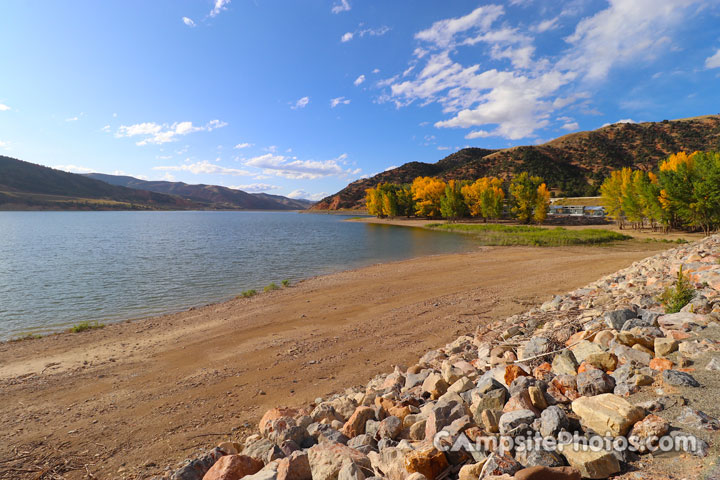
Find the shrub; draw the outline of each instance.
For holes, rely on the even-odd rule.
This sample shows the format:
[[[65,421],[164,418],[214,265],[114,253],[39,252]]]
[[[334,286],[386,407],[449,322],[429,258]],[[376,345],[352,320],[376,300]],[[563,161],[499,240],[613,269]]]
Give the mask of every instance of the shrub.
[[[290,280],[288,279],[283,279],[281,283],[283,287],[289,287],[290,285]]]
[[[276,284],[273,282],[271,283],[265,287],[264,288],[264,292],[269,292],[274,290],[278,290],[280,287]]]
[[[246,290],[241,293],[241,296],[244,298],[250,298],[256,295],[257,293],[257,291],[253,289],[249,289],[251,290]]]
[[[662,294],[659,299],[661,303],[665,308],[666,314],[677,313],[691,301],[695,295],[695,292],[690,282],[684,274],[681,267],[678,272],[678,276],[674,285],[666,289]]]
[[[96,321],[94,322],[85,321],[71,327],[70,330],[71,333],[79,333],[88,330],[103,328],[106,325],[101,324]]]

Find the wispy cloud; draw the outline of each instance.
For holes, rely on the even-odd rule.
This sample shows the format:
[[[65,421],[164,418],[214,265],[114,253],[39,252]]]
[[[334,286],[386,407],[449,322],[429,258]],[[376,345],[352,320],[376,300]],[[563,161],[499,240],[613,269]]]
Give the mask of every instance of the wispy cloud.
[[[718,49],[715,53],[715,54],[709,57],[705,60],[705,68],[712,69],[716,68],[720,68],[720,49]],[[0,107],[2,107],[1,104]]]
[[[341,36],[341,42],[345,43],[350,41],[357,37],[361,38],[367,36],[380,36],[384,35],[390,31],[390,27],[384,25],[377,28],[360,28],[352,32],[347,32]]]
[[[0,111],[7,111],[11,110],[11,106],[10,108],[8,105],[0,103]]]
[[[241,143],[237,144],[232,148],[236,149],[244,149],[253,146],[253,144],[245,142],[246,143]]]
[[[227,9],[227,5],[229,5],[231,1],[232,0],[215,0],[214,6],[212,10],[210,11],[209,16],[211,17],[215,17],[221,13],[223,11]]]
[[[615,124],[631,123],[629,124],[638,123],[632,119],[628,118],[627,119],[623,119],[616,121],[618,122],[610,123],[606,123],[601,126],[604,127],[609,126]]]
[[[56,165],[51,168],[64,171],[71,173],[84,174],[97,172],[97,170],[91,168],[69,164],[64,165]]]
[[[191,27],[195,27],[196,25],[194,21],[191,18],[187,17],[182,17],[182,20],[185,25]]]
[[[352,102],[351,101],[350,99],[347,99],[343,96],[341,97],[334,98],[330,100],[330,104],[331,108],[334,108],[340,105],[346,105]]]
[[[309,193],[304,190],[299,189],[293,191],[286,195],[287,197],[295,199],[304,199],[314,201],[318,201],[328,196],[328,193],[324,192],[313,193]]]
[[[333,14],[337,14],[351,10],[351,6],[348,0],[340,0],[339,2],[334,5],[333,6],[331,10]]]
[[[200,162],[169,166],[159,166],[153,167],[153,170],[171,172],[189,172],[193,174],[214,174],[238,176],[248,176],[253,174],[246,170],[225,167],[205,160]]]
[[[202,126],[195,126],[191,121],[177,122],[170,124],[159,124],[151,122],[140,123],[127,126],[120,126],[115,134],[116,138],[131,137],[145,137],[135,143],[141,146],[151,144],[163,144],[177,140],[177,137],[200,131],[210,131],[227,126],[227,123],[219,120],[213,120]]]
[[[359,86],[360,85],[364,82],[366,78],[365,75],[361,75],[355,79],[353,83],[354,83],[355,86]]]
[[[282,187],[278,186],[264,183],[252,183],[254,184],[249,184],[230,186],[228,188],[244,191],[250,193],[257,193],[270,191],[278,189]]]
[[[269,153],[245,161],[244,165],[263,169],[263,173],[292,179],[314,179],[331,176],[345,176],[359,173],[359,169],[353,170],[346,169],[339,163],[346,159],[348,155],[344,154],[335,159],[323,161],[307,160],[300,160],[295,157],[289,157]]]
[[[297,100],[291,107],[291,109],[298,110],[296,109],[301,109],[305,107],[309,104],[310,100],[310,97],[306,96]]]
[[[0,141],[0,148],[7,149],[11,148],[10,147],[10,142],[8,141]]]

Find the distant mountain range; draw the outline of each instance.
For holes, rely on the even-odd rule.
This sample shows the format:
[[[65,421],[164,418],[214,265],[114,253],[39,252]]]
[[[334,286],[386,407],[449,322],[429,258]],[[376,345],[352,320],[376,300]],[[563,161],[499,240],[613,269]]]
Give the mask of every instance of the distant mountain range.
[[[311,208],[321,210],[331,210],[364,208],[365,190],[383,182],[408,183],[418,176],[435,176],[443,179],[474,180],[480,177],[491,175],[506,178],[524,171],[543,177],[549,187],[561,195],[572,196],[592,195],[597,193],[599,185],[611,170],[629,166],[649,170],[655,168],[659,161],[678,151],[720,150],[720,114],[670,121],[639,123],[617,123],[594,130],[569,134],[538,146],[522,146],[499,150],[476,148],[463,149],[435,163],[411,162],[368,178],[355,181],[339,192],[323,199]]]
[[[249,193],[239,190],[221,186],[200,184],[192,185],[181,182],[155,181],[147,181],[128,176],[119,176],[96,173],[84,174],[84,176],[113,185],[179,196],[195,202],[212,204],[214,208],[268,210],[301,210],[310,207],[314,202],[302,199],[294,199],[282,196],[263,193]]]
[[[205,209],[260,210],[298,210],[308,208],[314,202],[261,193],[253,194],[225,187],[206,185],[190,185],[178,182],[149,182],[130,177],[99,174],[79,175],[58,170],[0,155],[0,210],[182,210]]]

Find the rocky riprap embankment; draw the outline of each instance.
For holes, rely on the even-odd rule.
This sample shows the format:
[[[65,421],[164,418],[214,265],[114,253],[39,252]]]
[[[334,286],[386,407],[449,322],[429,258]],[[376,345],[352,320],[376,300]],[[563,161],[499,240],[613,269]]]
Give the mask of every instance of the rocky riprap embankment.
[[[598,433],[614,440],[631,437],[641,442],[652,436],[695,440],[680,446],[679,460],[700,465],[713,443],[714,431],[720,429],[718,420],[686,403],[691,390],[707,388],[694,377],[720,368],[720,359],[712,356],[720,349],[712,333],[720,327],[720,235],[653,256],[578,290],[557,297],[535,309],[494,324],[423,355],[416,365],[376,377],[363,387],[356,387],[302,408],[278,407],[264,414],[257,433],[239,443],[227,442],[165,476],[178,480],[274,480],[429,479],[552,479],[603,478],[630,471],[641,472],[652,454],[642,445],[637,452],[582,447],[582,439]],[[491,447],[487,450],[449,449],[445,446],[501,436],[510,440],[531,435],[552,439],[577,435],[554,448]],[[695,298],[680,313],[665,314],[657,299],[660,293],[673,282],[681,265],[697,290]],[[663,417],[674,408],[680,413],[669,419]],[[645,391],[649,400],[636,401]],[[658,478],[644,474],[638,478]]]

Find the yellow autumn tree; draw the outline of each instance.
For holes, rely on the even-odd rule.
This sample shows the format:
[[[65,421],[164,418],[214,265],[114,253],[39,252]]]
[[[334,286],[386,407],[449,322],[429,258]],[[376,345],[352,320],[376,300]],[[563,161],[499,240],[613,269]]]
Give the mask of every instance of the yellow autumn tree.
[[[383,215],[382,197],[379,190],[375,188],[367,188],[366,191],[366,196],[365,201],[367,210],[369,215],[374,215],[379,217]]]
[[[446,183],[439,179],[432,177],[417,177],[413,182],[411,188],[412,196],[416,206],[416,212],[418,216],[437,217],[441,215],[441,202],[444,195],[445,195]]]
[[[465,185],[462,189],[462,193],[471,215],[474,217],[481,217],[486,221],[489,219],[501,218],[505,194],[502,188],[502,181],[494,177],[484,177],[477,180],[473,184]]]
[[[533,218],[535,222],[539,224],[544,222],[546,218],[550,203],[550,192],[547,188],[546,184],[542,183],[537,189],[537,196],[535,202],[535,206],[533,214]]]
[[[512,197],[512,211],[521,223],[530,223],[531,219],[536,221],[536,210],[544,208],[546,212],[537,212],[538,218],[541,217],[543,221],[547,212],[547,204],[549,204],[549,192],[546,204],[538,199],[541,188],[544,196],[547,189],[541,177],[535,176],[531,176],[527,172],[523,172],[512,180],[509,188],[509,192]]]

